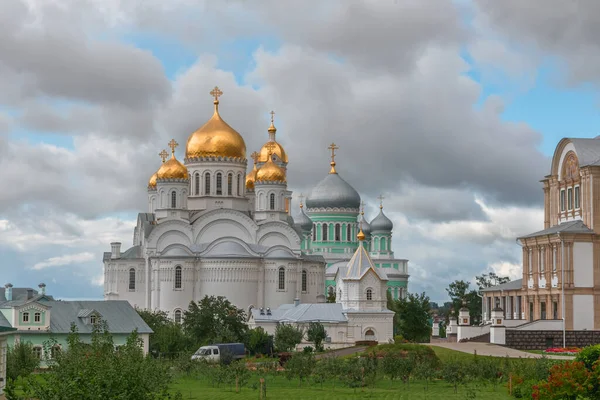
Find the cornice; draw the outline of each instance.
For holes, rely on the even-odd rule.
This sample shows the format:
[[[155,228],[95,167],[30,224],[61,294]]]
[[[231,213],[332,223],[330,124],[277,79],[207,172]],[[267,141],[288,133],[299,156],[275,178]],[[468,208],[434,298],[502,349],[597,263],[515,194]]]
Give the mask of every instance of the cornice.
[[[203,157],[188,157],[184,158],[184,164],[189,164],[209,162],[218,162],[233,163],[242,164],[247,167],[247,159],[239,157],[205,156],[207,157],[201,156]]]

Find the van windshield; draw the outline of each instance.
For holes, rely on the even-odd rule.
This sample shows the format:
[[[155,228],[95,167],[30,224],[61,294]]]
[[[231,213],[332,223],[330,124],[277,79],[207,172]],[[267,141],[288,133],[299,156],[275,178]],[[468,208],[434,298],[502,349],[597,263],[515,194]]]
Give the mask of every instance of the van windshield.
[[[209,349],[201,349],[203,348],[199,349],[196,353],[198,355],[209,355],[211,354],[211,350]]]

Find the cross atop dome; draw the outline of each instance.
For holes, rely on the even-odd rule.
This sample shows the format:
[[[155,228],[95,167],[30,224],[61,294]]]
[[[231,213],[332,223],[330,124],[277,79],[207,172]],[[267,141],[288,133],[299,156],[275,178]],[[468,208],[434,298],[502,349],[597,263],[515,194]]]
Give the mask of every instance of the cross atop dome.
[[[385,197],[381,194],[377,197],[380,201],[380,209],[383,209],[383,201]]]
[[[276,146],[273,142],[268,142],[270,143],[265,144],[265,146],[268,150],[269,154],[269,158],[273,153],[273,151]]]
[[[172,155],[174,155],[175,149],[179,144],[173,139],[171,139],[171,140],[168,144],[168,145],[171,149],[172,153]]]
[[[338,150],[339,148],[336,144],[332,142],[328,147],[329,150],[331,150],[331,161],[330,163],[331,167],[330,174],[335,174],[337,173],[335,169],[336,164],[335,159],[335,150]]]
[[[164,149],[158,154],[161,158],[163,163],[165,162],[167,157],[168,157],[168,152]]]
[[[274,125],[274,118],[275,112],[273,111],[270,112],[271,118],[271,123],[268,129],[269,134],[270,138],[270,141],[275,141],[275,135],[276,129]]]
[[[254,164],[256,165],[258,161],[259,157],[259,153],[256,152],[256,151],[251,154],[251,158],[254,160]]]
[[[219,97],[224,94],[223,93],[218,87],[219,86],[216,86],[210,91],[209,95],[210,93],[214,98],[214,103],[217,104],[219,103]]]
[[[303,200],[305,197],[301,192],[299,196],[300,201],[300,205],[299,205],[302,210],[303,207]]]

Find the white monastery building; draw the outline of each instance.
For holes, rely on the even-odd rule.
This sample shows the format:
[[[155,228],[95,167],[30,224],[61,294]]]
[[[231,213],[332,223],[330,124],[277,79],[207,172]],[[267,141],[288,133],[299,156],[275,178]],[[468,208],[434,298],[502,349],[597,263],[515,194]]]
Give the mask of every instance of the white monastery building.
[[[275,309],[284,304],[324,303],[326,292],[333,297],[339,289],[342,307],[349,309],[366,300],[369,292],[350,283],[359,275],[345,279],[344,265],[356,254],[372,255],[371,268],[358,280],[381,278],[372,289],[379,300],[367,300],[370,305],[383,301],[386,289],[396,298],[405,295],[408,281],[407,260],[395,259],[391,246],[393,225],[381,210],[370,226],[361,211],[361,196],[335,170],[335,144],[330,145],[331,159],[329,174],[315,188],[306,201],[306,211],[301,201],[299,217],[293,220],[290,208],[292,193],[288,188],[287,175],[288,155],[277,141],[272,112],[269,139],[260,151],[252,154],[254,164],[249,173],[245,142],[241,135],[224,121],[219,112],[219,98],[222,93],[217,87],[210,93],[214,98],[214,114],[205,124],[188,137],[183,164],[175,157],[176,141],[170,140],[171,156],[164,150],[160,153],[163,163],[148,181],[148,212],[139,214],[133,237],[133,246],[122,252],[120,243],[111,243],[111,252],[104,253],[104,299],[109,300],[127,300],[135,307],[165,311],[178,322],[191,301],[198,301],[207,295],[224,296],[238,307],[245,309]],[[357,239],[361,225],[365,231],[364,242]]]

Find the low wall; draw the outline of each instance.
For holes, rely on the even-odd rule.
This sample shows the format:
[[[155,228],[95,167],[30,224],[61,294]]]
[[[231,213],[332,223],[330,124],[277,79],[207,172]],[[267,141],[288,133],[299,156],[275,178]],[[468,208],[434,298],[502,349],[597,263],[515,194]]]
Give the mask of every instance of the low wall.
[[[476,337],[481,336],[490,332],[490,325],[476,326],[459,326],[457,330],[457,339],[459,342]]]
[[[506,329],[506,346],[511,348],[523,350],[544,350],[550,347],[562,347],[563,339],[563,335],[562,330],[528,330]],[[600,343],[600,331],[565,331],[566,347],[583,347]]]
[[[543,331],[562,331],[563,324],[562,320],[537,320],[532,322],[531,322],[515,327],[515,329],[520,330]]]

